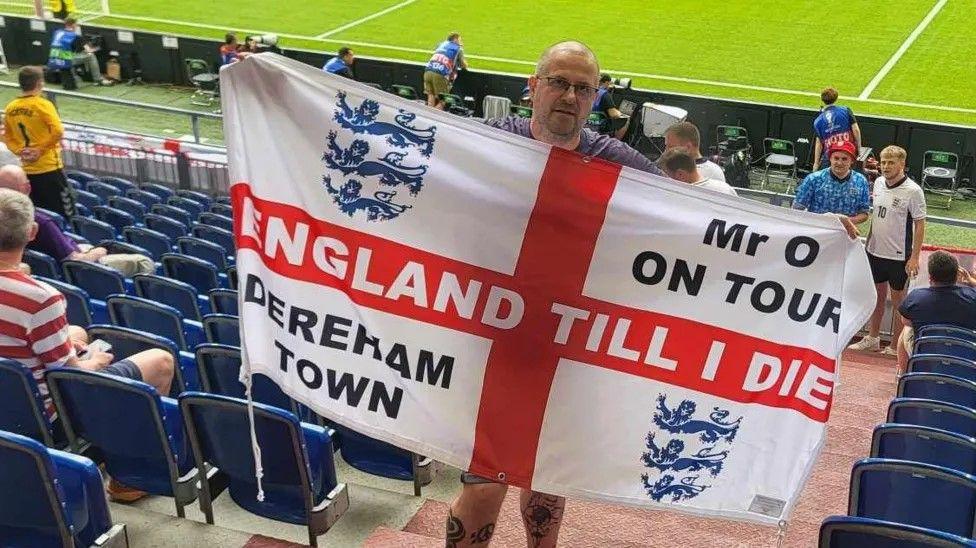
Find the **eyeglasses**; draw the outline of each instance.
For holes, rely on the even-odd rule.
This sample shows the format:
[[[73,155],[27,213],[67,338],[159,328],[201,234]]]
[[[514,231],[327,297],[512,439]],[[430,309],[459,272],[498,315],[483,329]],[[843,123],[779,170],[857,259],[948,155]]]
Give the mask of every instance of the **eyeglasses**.
[[[577,83],[573,83],[561,77],[555,76],[541,76],[540,79],[544,80],[549,87],[563,94],[572,87],[576,96],[585,97],[591,97],[598,92],[598,88],[589,84]]]

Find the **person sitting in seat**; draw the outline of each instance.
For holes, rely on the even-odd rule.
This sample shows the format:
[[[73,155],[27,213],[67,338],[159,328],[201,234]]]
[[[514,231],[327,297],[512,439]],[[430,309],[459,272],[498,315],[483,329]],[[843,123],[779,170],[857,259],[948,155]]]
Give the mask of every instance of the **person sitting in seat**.
[[[146,350],[117,361],[112,354],[93,349],[88,353],[88,337],[83,328],[67,324],[65,297],[54,288],[21,272],[20,266],[27,243],[37,235],[38,225],[34,220],[35,208],[26,194],[7,188],[0,188],[0,307],[4,312],[0,327],[4,357],[17,360],[31,370],[40,389],[48,415],[53,416],[54,410],[48,395],[43,373],[46,368],[75,367],[136,380],[152,385],[162,394],[169,394],[176,361],[170,353],[159,349]],[[146,494],[120,485],[113,480],[108,489],[113,500],[132,501]]]
[[[607,118],[609,122],[609,127],[600,133],[612,134],[616,139],[623,139],[629,127],[629,117],[623,114],[616,106],[613,100],[612,94],[613,86],[613,80],[609,74],[603,73],[600,78],[597,94],[594,100],[591,108],[592,112],[599,112],[604,114]],[[624,120],[619,128],[615,130],[612,127],[621,123],[615,120]]]
[[[109,254],[105,247],[81,246],[65,234],[51,217],[45,214],[34,210],[34,221],[38,227],[36,235],[29,244],[29,248],[49,255],[59,263],[64,260],[76,260],[99,263],[117,270],[127,277],[142,273],[149,274],[155,272],[155,262],[149,257],[138,254]],[[0,167],[0,189],[9,189],[26,195],[30,194],[30,183],[23,169],[18,166],[9,165]]]
[[[669,127],[665,132],[665,150],[681,147],[688,151],[694,160],[700,173],[705,177],[726,182],[724,170],[717,164],[702,156],[700,150],[701,139],[699,129],[692,122],[679,122]]]
[[[913,350],[916,331],[927,325],[942,324],[976,330],[976,269],[971,273],[960,267],[957,258],[946,251],[938,250],[929,255],[928,264],[930,287],[913,289],[902,302],[898,310],[901,316],[904,327],[897,342],[897,356],[899,373],[905,373]]]
[[[323,67],[323,71],[345,77],[350,79],[354,79],[352,68],[355,61],[355,56],[353,50],[348,47],[341,47],[338,51],[336,56],[329,60]]]
[[[64,28],[54,32],[50,46],[49,59],[47,65],[49,69],[59,71],[69,70],[78,65],[85,65],[95,83],[99,85],[111,85],[113,81],[102,78],[98,60],[95,54],[96,49],[91,46],[82,35],[78,33],[75,18],[69,17],[64,20]]]
[[[675,147],[664,151],[657,163],[669,178],[694,186],[736,196],[737,192],[723,180],[708,177],[701,172],[690,150],[682,147]]]

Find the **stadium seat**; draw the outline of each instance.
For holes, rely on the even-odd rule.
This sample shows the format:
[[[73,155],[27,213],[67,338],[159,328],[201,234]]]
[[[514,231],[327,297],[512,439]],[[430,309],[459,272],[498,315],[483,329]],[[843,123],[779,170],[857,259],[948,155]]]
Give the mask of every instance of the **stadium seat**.
[[[106,202],[99,196],[93,193],[83,190],[75,190],[77,204],[85,206],[90,211],[95,207],[101,205],[105,205]]]
[[[896,424],[881,424],[874,429],[871,446],[871,457],[921,462],[949,468],[970,474],[976,473],[976,439],[956,433],[923,426]]]
[[[102,478],[97,466],[88,458],[45,447],[33,439],[8,432],[0,432],[0,506],[0,537],[5,547],[128,547],[125,525],[113,525],[103,489]]]
[[[228,217],[233,218],[233,210],[232,205],[215,202],[209,207],[209,212],[221,215]]]
[[[38,207],[35,207],[35,210],[47,216],[53,220],[58,227],[63,231],[68,229],[68,227],[64,216],[59,213],[46,209]]]
[[[229,195],[217,195],[213,197],[213,202],[222,204],[231,205],[233,201]]]
[[[203,212],[197,219],[199,223],[218,227],[233,232],[233,222],[232,218],[207,212]]]
[[[237,270],[236,266],[230,266],[225,272],[227,279],[228,283],[228,287],[231,289],[237,290],[239,281],[238,279]]]
[[[307,525],[310,546],[317,546],[317,537],[327,531],[349,507],[347,486],[337,483],[330,432],[319,426],[300,423],[293,413],[258,403],[253,404],[254,430],[262,450],[264,500],[258,502],[253,452],[241,449],[251,447],[247,401],[213,394],[185,393],[180,396],[179,401],[195,458],[215,466],[228,476],[230,497],[240,506],[249,512],[275,520]],[[200,491],[200,506],[209,524],[214,524],[212,501],[214,495],[208,487]]]
[[[228,257],[225,250],[222,246],[200,238],[190,236],[178,238],[176,242],[178,252],[188,256],[194,257],[210,263],[217,267],[218,271],[224,271],[228,266]]]
[[[187,79],[196,89],[190,100],[191,104],[199,106],[209,107],[219,102],[219,77],[211,68],[210,64],[203,59],[195,58],[184,59]]]
[[[406,99],[411,100],[415,100],[419,98],[419,96],[415,88],[411,86],[407,85],[398,84],[390,85],[390,91],[394,94]]]
[[[83,237],[90,242],[97,242],[108,239],[117,239],[117,234],[114,226],[106,222],[88,217],[83,217],[79,215],[75,215],[70,220],[75,232]],[[99,208],[104,206],[95,206]]]
[[[98,177],[90,173],[77,170],[68,170],[65,172],[66,176],[79,182],[82,186],[86,186],[89,182],[93,181],[97,181],[100,179]]]
[[[76,201],[75,206],[75,214],[87,217],[90,217],[92,214],[90,208],[80,202]]]
[[[107,324],[96,324],[89,327],[88,332],[90,340],[102,339],[112,346],[111,352],[116,360],[121,360],[145,350],[152,349],[161,349],[171,354],[176,364],[170,395],[174,397],[183,391],[199,389],[199,375],[195,360],[191,354],[180,352],[175,342],[148,332]]]
[[[175,191],[169,187],[156,183],[144,183],[139,185],[139,189],[156,195],[162,203],[171,196],[175,195]]]
[[[957,433],[970,437],[976,437],[976,410],[950,403],[919,399],[905,398],[896,398],[890,402],[886,422],[893,423],[926,426]]]
[[[121,196],[116,196],[109,199],[109,206],[127,213],[132,216],[136,223],[142,223],[145,215],[148,211],[149,206],[147,206],[138,200],[129,197]],[[132,192],[140,192],[137,189]]]
[[[198,345],[206,341],[202,325],[198,322],[191,320],[185,320],[178,310],[164,303],[126,295],[112,295],[106,300],[111,324],[151,333],[173,341],[180,350],[190,352]]]
[[[164,234],[172,240],[187,235],[188,231],[187,227],[181,222],[165,216],[152,213],[147,213],[144,217],[145,227]]]
[[[210,208],[213,202],[212,198],[206,194],[198,191],[179,189],[175,191],[177,196],[191,200],[202,205],[205,210]]]
[[[210,303],[211,310],[217,314],[226,314],[234,316],[239,316],[238,298],[238,294],[237,290],[229,289],[213,289],[208,292],[208,296]]]
[[[203,204],[187,198],[178,195],[169,198],[166,200],[166,204],[180,209],[188,213],[193,221],[194,220],[206,209]]]
[[[49,284],[64,295],[66,302],[66,312],[68,323],[82,327],[86,327],[94,323],[101,323],[107,321],[108,316],[104,306],[93,306],[88,293],[79,287],[57,280],[35,276],[39,280]]]
[[[952,337],[944,337],[928,336],[916,338],[913,355],[922,354],[935,354],[953,356],[973,361],[976,361],[976,343],[961,339]]]
[[[343,460],[355,468],[374,475],[413,482],[415,496],[421,496],[421,486],[429,484],[432,480],[432,460],[415,454],[382,441],[374,439],[345,427],[336,424],[337,437],[341,438],[341,453]]]
[[[184,282],[161,276],[141,274],[134,276],[133,281],[136,295],[157,302],[166,303],[179,311],[184,318],[201,322],[203,313],[210,313],[209,299],[198,295],[195,288]],[[201,304],[206,304],[205,308],[201,309]]]
[[[931,529],[887,521],[860,517],[840,516],[830,516],[823,521],[819,535],[818,548],[937,548],[976,547],[976,542],[963,537]]]
[[[103,204],[108,203],[108,200],[113,196],[119,196],[123,194],[119,189],[112,185],[111,185],[97,181],[91,181],[86,186],[87,191],[96,195],[100,198]]]
[[[202,324],[208,342],[228,345],[236,347],[240,347],[240,341],[239,322],[238,317],[225,314],[209,314],[203,316]]]
[[[207,343],[197,346],[195,354],[200,373],[202,387],[204,392],[238,398],[245,398],[245,386],[241,381],[241,352],[239,348],[222,344]],[[265,375],[255,373],[252,378],[252,392],[254,401],[298,414],[298,405],[281,388]]]
[[[934,336],[939,337],[948,337],[960,339],[976,343],[976,330],[973,330],[951,325],[927,325],[918,329],[915,334],[916,339],[924,337]]]
[[[71,260],[62,261],[62,266],[65,281],[86,291],[91,299],[98,300],[104,302],[109,295],[127,293],[124,277],[116,270],[100,264],[90,262]]]
[[[138,245],[123,241],[113,240],[104,240],[96,244],[100,247],[105,247],[109,254],[137,254],[152,258],[152,253],[147,249]]]
[[[946,196],[947,200],[945,204],[930,203],[931,207],[937,207],[949,209],[959,184],[959,155],[953,152],[930,150],[923,153],[921,187],[931,193]],[[940,184],[932,184],[932,181],[944,181]]]
[[[125,241],[138,246],[146,250],[148,255],[158,262],[161,258],[164,253],[171,253],[173,249],[172,240],[165,234],[149,228],[141,227],[127,227],[122,232]]]
[[[77,180],[70,177],[66,177],[69,184],[75,191],[80,190],[84,189],[83,188],[82,184]]]
[[[44,253],[30,249],[25,249],[22,260],[31,268],[31,274],[53,279],[62,279],[62,274],[61,270],[54,258]]]
[[[144,206],[147,212],[154,204],[162,203],[163,200],[156,194],[140,189],[133,189],[126,192],[126,197],[138,202]]]
[[[788,140],[768,137],[763,139],[764,155],[764,169],[760,187],[764,190],[769,180],[770,172],[777,173],[784,177],[787,183],[786,193],[791,193],[793,185],[797,179],[797,159],[794,143]]]
[[[936,373],[907,373],[899,378],[896,394],[900,398],[912,398],[925,399],[953,403],[967,407],[976,409],[976,382],[948,375]]]
[[[928,464],[890,459],[867,458],[859,461],[852,467],[848,515],[889,521],[933,529],[970,538],[976,533],[976,477],[951,469]]]
[[[192,225],[195,218],[189,213],[183,209],[166,204],[156,204],[150,208],[150,212],[154,214],[163,216],[179,222],[181,224],[188,230]]]
[[[121,234],[125,228],[136,224],[136,219],[128,213],[122,210],[109,206],[96,206],[92,211],[96,219],[112,225],[117,234]]]
[[[30,369],[18,361],[9,359],[0,358],[0,431],[7,431],[31,438],[49,447],[55,447],[55,432],[44,408],[42,395]]]
[[[513,105],[511,108],[511,113],[516,116],[523,118],[532,118],[532,108],[528,106],[520,105]]]
[[[909,360],[907,372],[912,373],[923,373],[928,372],[945,374],[966,379],[972,381],[976,381],[976,361],[968,360],[951,356],[947,356],[926,354],[912,356]]]
[[[175,253],[164,254],[161,259],[166,276],[178,280],[183,281],[193,286],[199,295],[205,296],[210,289],[222,287],[221,278],[216,267],[211,263],[197,258]]]
[[[103,183],[115,187],[123,196],[130,190],[137,189],[137,185],[131,181],[119,177],[111,176],[104,176],[99,179]]]
[[[187,442],[178,405],[174,400],[161,397],[151,385],[133,380],[75,368],[59,368],[48,372],[47,381],[57,409],[64,424],[70,445],[77,451],[80,439],[88,441],[104,461],[107,474],[124,485],[156,495],[173,497],[178,517],[185,517],[184,506],[196,499],[197,472]]]
[[[191,234],[195,237],[221,246],[224,250],[227,257],[234,257],[236,252],[236,246],[234,241],[234,237],[232,232],[215,226],[198,223],[192,227]]]

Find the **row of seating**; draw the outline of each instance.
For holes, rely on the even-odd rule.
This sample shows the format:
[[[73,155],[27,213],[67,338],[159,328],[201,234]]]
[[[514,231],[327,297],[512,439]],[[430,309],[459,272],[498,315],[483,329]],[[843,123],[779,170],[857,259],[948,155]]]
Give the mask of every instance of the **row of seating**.
[[[852,467],[847,517],[833,516],[823,522],[820,533],[820,548],[842,548],[868,546],[976,546],[976,391],[976,332],[952,326],[934,325],[919,329],[907,373],[899,377],[896,396],[889,405],[886,423],[875,427],[869,457],[859,461]]]

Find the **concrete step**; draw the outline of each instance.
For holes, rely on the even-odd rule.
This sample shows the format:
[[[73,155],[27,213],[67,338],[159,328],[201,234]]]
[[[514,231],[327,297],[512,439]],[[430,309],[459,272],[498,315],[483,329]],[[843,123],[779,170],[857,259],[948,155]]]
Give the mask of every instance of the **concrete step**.
[[[389,528],[384,526],[380,526],[365,540],[363,547],[368,548],[442,548],[444,545],[444,539]]]

